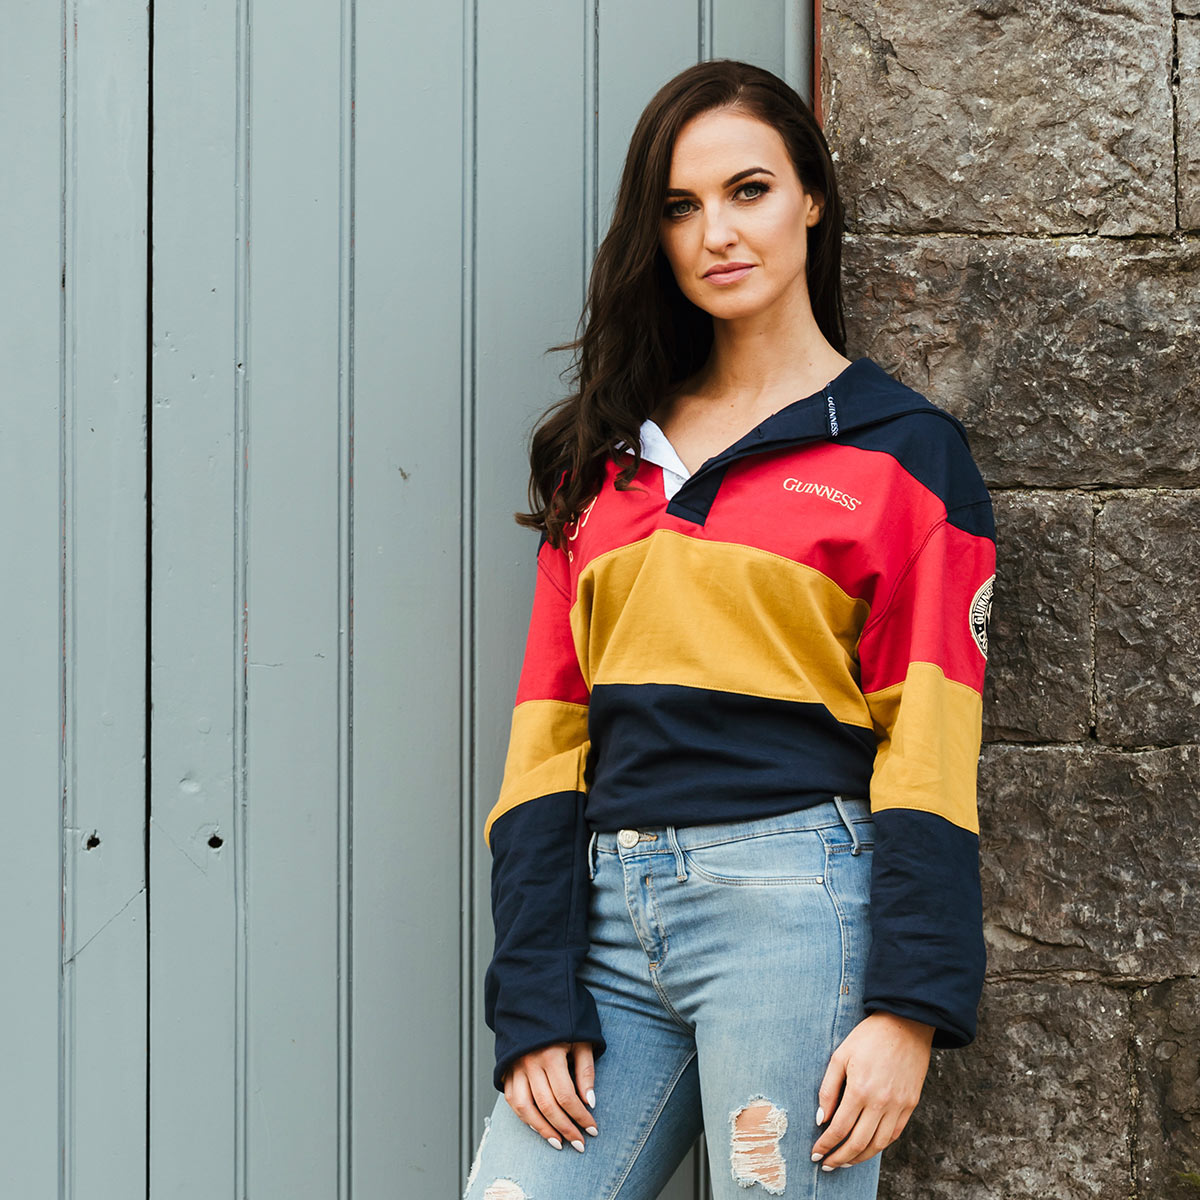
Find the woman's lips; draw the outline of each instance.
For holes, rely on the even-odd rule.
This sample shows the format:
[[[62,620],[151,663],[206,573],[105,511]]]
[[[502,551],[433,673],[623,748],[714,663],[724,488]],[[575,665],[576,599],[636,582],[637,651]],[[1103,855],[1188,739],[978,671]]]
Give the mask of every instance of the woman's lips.
[[[754,269],[752,265],[736,269],[711,273],[704,276],[705,281],[719,285],[729,284],[745,277],[750,271]]]

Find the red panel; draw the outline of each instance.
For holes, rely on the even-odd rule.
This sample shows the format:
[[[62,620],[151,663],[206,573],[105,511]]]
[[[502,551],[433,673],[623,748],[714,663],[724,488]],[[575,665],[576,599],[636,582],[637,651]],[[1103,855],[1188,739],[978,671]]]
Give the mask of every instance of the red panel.
[[[589,693],[580,671],[569,624],[569,602],[547,575],[547,570],[539,563],[523,664],[515,704],[531,699],[551,699],[588,704]],[[547,542],[541,548],[539,557],[557,554]]]
[[[930,538],[885,611],[869,620],[860,639],[861,689],[870,693],[903,681],[910,661],[923,661],[939,665],[946,677],[982,691],[986,658],[972,631],[972,608],[975,597],[995,572],[995,548],[990,539],[966,532],[943,522]]]

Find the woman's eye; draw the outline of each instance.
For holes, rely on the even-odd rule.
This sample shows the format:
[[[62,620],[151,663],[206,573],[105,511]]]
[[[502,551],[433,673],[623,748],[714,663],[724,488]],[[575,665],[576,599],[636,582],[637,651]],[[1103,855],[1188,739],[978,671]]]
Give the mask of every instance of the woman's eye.
[[[685,216],[687,207],[690,207],[690,201],[680,200],[668,204],[664,210],[664,216],[670,219],[675,219]],[[753,200],[770,191],[770,185],[763,181],[750,181],[741,185],[735,190],[735,194],[743,191],[747,188],[754,188],[759,189],[757,194],[747,198]]]

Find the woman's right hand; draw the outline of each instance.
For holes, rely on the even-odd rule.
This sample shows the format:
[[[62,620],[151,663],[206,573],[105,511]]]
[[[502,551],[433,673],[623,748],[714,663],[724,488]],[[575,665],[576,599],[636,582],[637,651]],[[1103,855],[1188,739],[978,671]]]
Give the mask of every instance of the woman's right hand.
[[[595,1074],[593,1050],[590,1042],[559,1042],[530,1052],[515,1060],[504,1077],[504,1097],[519,1118],[545,1138],[557,1149],[563,1149],[558,1134],[582,1153],[585,1144],[580,1129],[585,1129],[592,1137],[598,1134],[594,1118],[587,1105],[589,1095],[593,1107]],[[574,1080],[568,1068],[568,1055],[573,1059]]]

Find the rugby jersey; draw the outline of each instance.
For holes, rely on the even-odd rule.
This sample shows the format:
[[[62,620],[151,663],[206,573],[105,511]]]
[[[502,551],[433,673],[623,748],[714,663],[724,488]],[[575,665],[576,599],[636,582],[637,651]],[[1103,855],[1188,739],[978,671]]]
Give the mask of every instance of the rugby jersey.
[[[485,819],[496,946],[485,976],[485,1019],[495,1034],[495,1087],[518,1056],[556,1041],[591,1041],[597,1058],[606,1049],[595,1001],[575,975],[589,948],[587,844],[593,830],[752,819],[790,812],[843,795],[868,798],[875,826],[870,889],[871,948],[865,970],[864,1011],[886,1011],[934,1025],[933,1047],[958,1048],[973,1041],[986,961],[982,929],[976,782],[995,553],[992,505],[960,421],[863,355],[817,392],[783,407],[690,475],[653,421],[642,425],[643,460],[629,491],[616,490],[613,478],[632,452],[622,443],[597,493],[568,527],[564,548],[539,541],[533,601],[499,796]]]

